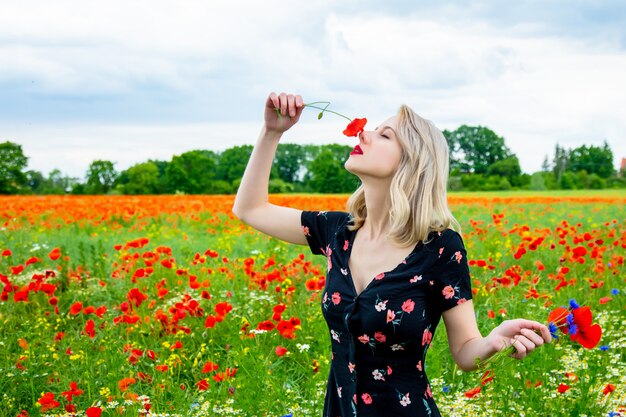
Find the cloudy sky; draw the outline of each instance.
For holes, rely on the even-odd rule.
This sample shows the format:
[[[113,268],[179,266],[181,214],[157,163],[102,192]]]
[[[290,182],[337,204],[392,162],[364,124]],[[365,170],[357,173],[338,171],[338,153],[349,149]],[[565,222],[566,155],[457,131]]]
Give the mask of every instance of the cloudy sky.
[[[394,113],[403,102],[444,130],[464,124],[488,126],[505,139],[507,146],[519,157],[523,172],[538,171],[545,155],[553,156],[556,142],[567,148],[608,142],[615,156],[615,166],[626,154],[626,4],[621,0],[593,1],[417,1],[296,1],[184,0],[84,1],[0,0],[0,140],[21,144],[31,167],[46,174],[56,167],[66,174],[82,178],[90,162],[96,159],[114,160],[118,171],[149,159],[170,159],[173,155],[194,149],[222,150],[235,145],[255,143],[261,127],[264,101],[270,91],[300,93],[306,102],[330,100],[332,109],[354,117],[368,117],[371,128]],[[284,143],[357,143],[342,136],[343,120],[329,115],[318,122],[315,111],[306,111],[299,124],[283,136]]]

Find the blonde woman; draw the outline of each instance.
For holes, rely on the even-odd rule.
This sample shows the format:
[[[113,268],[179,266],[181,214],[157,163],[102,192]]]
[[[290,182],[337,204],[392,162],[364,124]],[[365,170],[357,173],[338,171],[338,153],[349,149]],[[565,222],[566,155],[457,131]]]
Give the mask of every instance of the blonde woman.
[[[300,95],[270,93],[265,106],[265,124],[248,163],[233,206],[233,213],[245,223],[266,234],[291,243],[309,246],[313,254],[325,255],[328,260],[326,285],[322,295],[322,311],[328,325],[332,359],[324,406],[323,417],[352,416],[440,416],[425,371],[426,353],[442,316],[444,321],[452,357],[459,368],[465,371],[475,369],[475,358],[486,359],[512,343],[517,351],[511,356],[521,359],[545,342],[551,342],[550,330],[541,323],[524,319],[506,320],[483,338],[477,326],[472,300],[471,283],[466,254],[458,223],[447,207],[446,188],[449,167],[447,142],[438,128],[403,105],[398,112],[371,131],[362,131],[358,137],[359,142],[346,160],[344,167],[361,179],[361,185],[349,198],[346,211],[306,211],[268,204],[268,183],[271,166],[281,135],[299,121],[304,104]],[[281,118],[274,110],[280,108]]]

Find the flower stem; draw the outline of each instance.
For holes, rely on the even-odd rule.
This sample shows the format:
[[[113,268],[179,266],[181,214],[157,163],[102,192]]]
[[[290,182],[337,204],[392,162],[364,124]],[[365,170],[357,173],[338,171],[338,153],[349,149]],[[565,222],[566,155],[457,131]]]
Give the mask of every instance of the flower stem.
[[[326,109],[330,103],[331,102],[316,102],[312,103],[304,104],[304,107],[309,107],[314,108],[320,110],[322,110],[322,113],[327,112],[335,114],[344,118],[348,120],[349,121],[353,121],[350,118],[340,113],[330,110]],[[323,108],[315,106],[314,104],[318,104],[319,103],[327,103],[325,107]]]

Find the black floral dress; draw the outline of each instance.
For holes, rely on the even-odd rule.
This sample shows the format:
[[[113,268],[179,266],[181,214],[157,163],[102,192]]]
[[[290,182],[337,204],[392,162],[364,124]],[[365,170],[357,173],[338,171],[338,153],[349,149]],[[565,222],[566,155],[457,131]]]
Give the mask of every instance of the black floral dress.
[[[440,416],[425,371],[426,353],[441,317],[442,312],[472,298],[470,278],[465,249],[461,236],[451,229],[432,233],[433,240],[425,245],[419,242],[407,257],[391,271],[380,271],[361,293],[357,293],[347,264],[356,232],[348,231],[349,213],[336,211],[303,211],[301,215],[302,228],[313,254],[325,255],[328,259],[326,284],[322,296],[322,311],[329,328],[332,354],[332,358],[324,405],[324,417],[371,416],[379,417],[392,416]]]

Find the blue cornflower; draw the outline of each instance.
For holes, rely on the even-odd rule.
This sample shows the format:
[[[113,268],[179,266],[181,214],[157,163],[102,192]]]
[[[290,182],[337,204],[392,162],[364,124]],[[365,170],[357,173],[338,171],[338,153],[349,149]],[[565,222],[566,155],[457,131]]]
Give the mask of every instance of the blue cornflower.
[[[578,329],[576,324],[574,323],[574,319],[573,314],[569,313],[567,317],[566,317],[569,329],[569,333],[572,335],[574,335],[576,334]]]
[[[442,391],[446,393],[451,391],[450,386],[443,386],[442,390],[444,390]]]
[[[558,327],[553,323],[551,321],[548,326],[551,334],[551,335],[554,339],[558,339],[559,337],[557,334]]]
[[[293,413],[288,414],[281,417],[293,417]]]
[[[612,411],[608,413],[607,417],[619,417],[620,415],[620,413]]]
[[[578,303],[577,303],[575,299],[570,299],[569,304],[571,309],[575,309],[580,307]]]
[[[611,294],[614,295],[620,294],[618,293],[620,292],[619,289],[615,288],[611,290]]]
[[[599,347],[600,350],[605,351],[609,350],[610,347],[607,345],[603,345]]]

